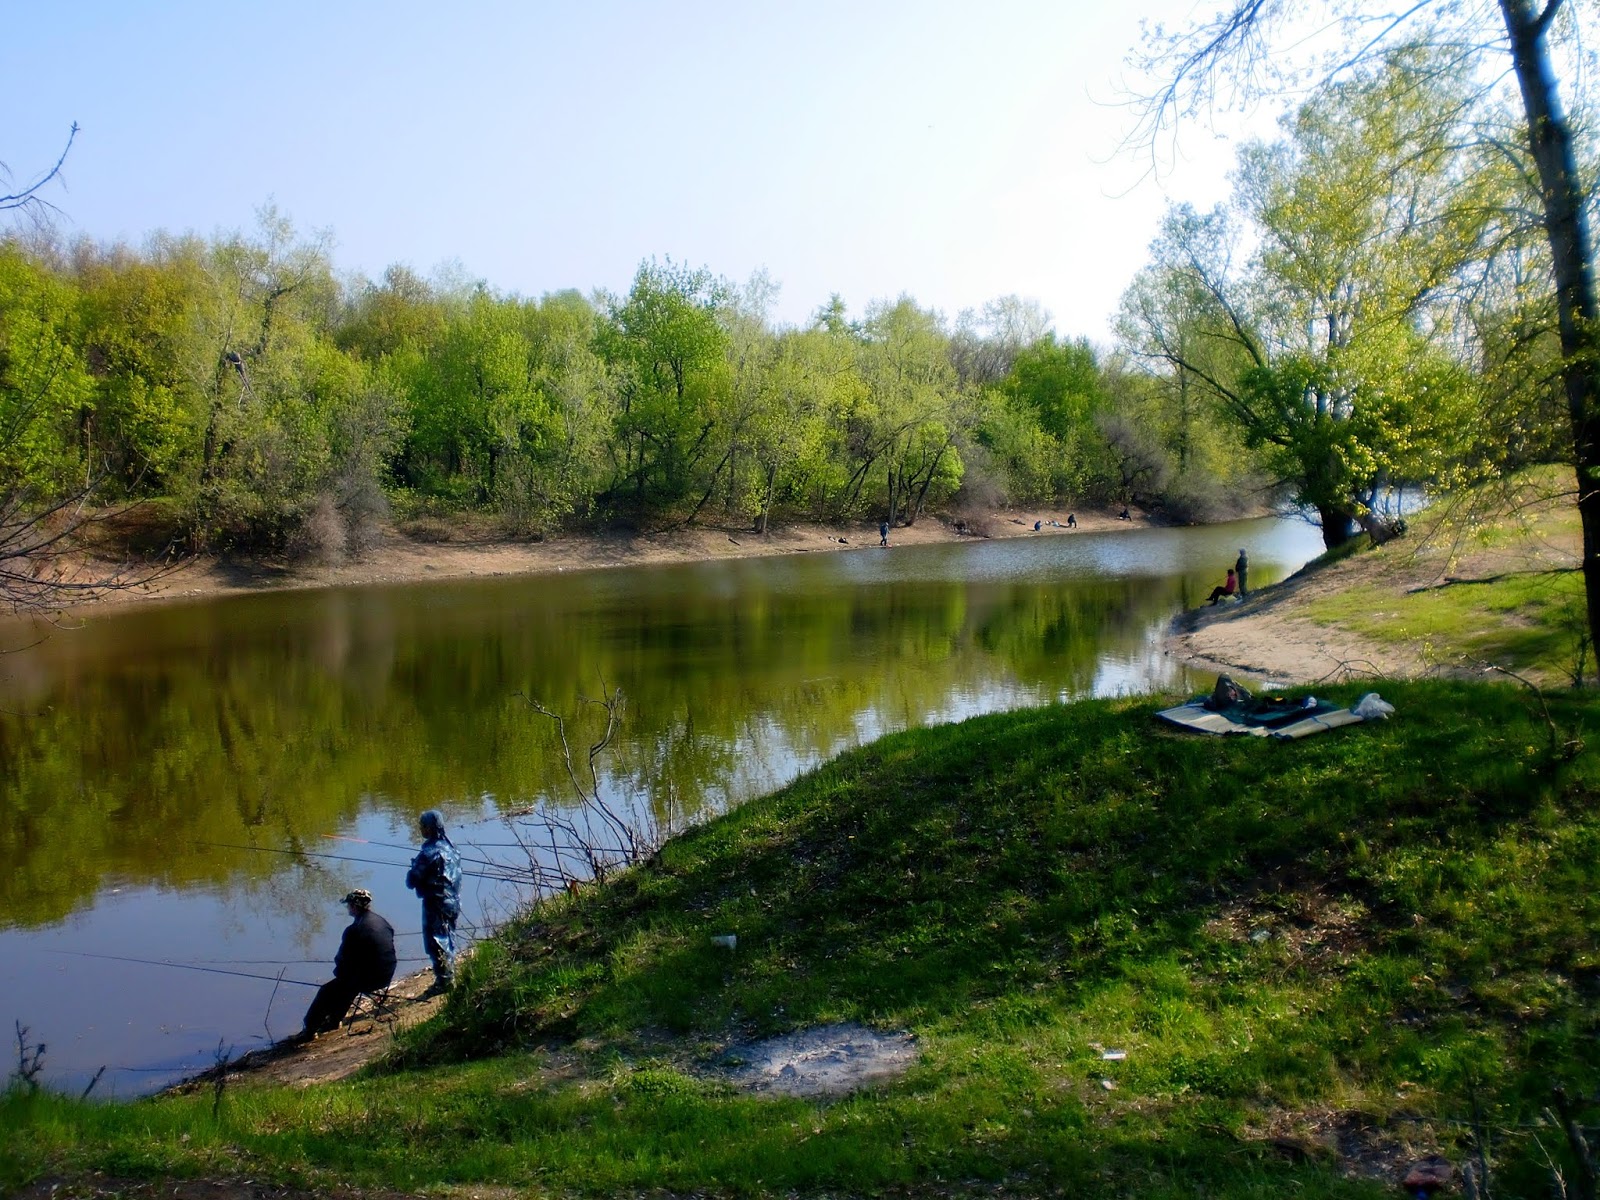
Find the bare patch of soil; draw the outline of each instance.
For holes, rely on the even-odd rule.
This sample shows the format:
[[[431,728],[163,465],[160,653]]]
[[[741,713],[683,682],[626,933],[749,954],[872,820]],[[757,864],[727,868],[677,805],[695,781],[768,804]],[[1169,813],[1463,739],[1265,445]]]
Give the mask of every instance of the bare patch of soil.
[[[1326,1109],[1294,1111],[1279,1110],[1266,1115],[1240,1133],[1244,1139],[1268,1143],[1286,1157],[1335,1164],[1347,1178],[1399,1185],[1412,1164],[1438,1153],[1438,1146],[1425,1125],[1402,1114],[1387,1119],[1359,1111]]]
[[[840,1095],[900,1077],[919,1055],[913,1036],[904,1032],[883,1033],[857,1024],[845,1023],[814,1028],[760,1041],[731,1046],[723,1057],[728,1081],[746,1091],[802,1097]]]

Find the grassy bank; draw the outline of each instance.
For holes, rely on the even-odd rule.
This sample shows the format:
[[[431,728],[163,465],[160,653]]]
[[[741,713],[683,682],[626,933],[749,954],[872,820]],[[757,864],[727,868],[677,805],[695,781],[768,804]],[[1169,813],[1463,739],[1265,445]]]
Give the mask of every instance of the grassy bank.
[[[1308,590],[1296,606],[1296,614],[1385,646],[1415,648],[1419,669],[1478,671],[1490,663],[1549,684],[1568,685],[1586,674],[1592,682],[1596,658],[1587,643],[1586,611],[1581,570],[1581,534],[1577,510],[1563,489],[1565,472],[1540,467],[1495,490],[1449,499],[1415,518],[1411,535],[1374,549],[1357,542],[1344,585]]]
[[[659,1189],[727,1194],[1005,1191],[1100,1196],[1377,1196],[1393,1194],[1392,1165],[1414,1154],[1465,1149],[1474,1115],[1490,1131],[1499,1195],[1546,1194],[1536,1126],[1558,1082],[1580,1097],[1600,1084],[1597,757],[1570,742],[1600,743],[1600,701],[1574,694],[1540,700],[1510,685],[1384,684],[1398,717],[1298,743],[1200,739],[1164,731],[1149,700],[1086,703],[990,717],[886,738],[669,845],[654,865],[531,914],[480,950],[441,1020],[411,1035],[389,1067],[352,1082],[297,1091],[258,1088],[101,1107],[14,1090],[1,1102],[3,1183],[15,1187],[48,1171],[267,1179],[311,1187],[423,1188],[493,1184],[592,1195]],[[897,1083],[833,1102],[755,1097],[736,1092],[707,1067],[727,1042],[841,1019],[912,1031],[922,1059]],[[1559,1160],[1562,1140],[1546,1127],[1538,1139]],[[730,931],[740,939],[732,954],[709,941]]]

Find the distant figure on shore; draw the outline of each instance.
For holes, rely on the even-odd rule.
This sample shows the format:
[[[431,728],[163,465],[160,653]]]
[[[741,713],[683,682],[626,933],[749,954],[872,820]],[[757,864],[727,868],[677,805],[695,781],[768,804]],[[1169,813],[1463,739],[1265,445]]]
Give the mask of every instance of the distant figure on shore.
[[[880,523],[879,531],[880,533],[880,546],[887,547],[888,543],[889,525],[886,519]]]
[[[453,982],[455,962],[454,928],[460,911],[459,892],[462,875],[459,853],[445,833],[441,813],[428,809],[419,819],[420,828],[426,839],[408,870],[406,885],[421,897],[423,942],[433,967],[436,989],[447,990]]]
[[[1033,527],[1035,532],[1040,532],[1042,528],[1042,520],[1036,519]]]
[[[1121,510],[1119,514],[1119,519],[1124,520],[1131,520],[1131,514],[1129,508],[1125,505]]]
[[[320,988],[305,1016],[301,1038],[307,1038],[338,1028],[358,994],[379,991],[391,983],[396,967],[393,928],[387,920],[371,910],[372,894],[363,888],[347,892],[342,900],[352,920],[343,933],[340,946],[334,958],[334,978]]]
[[[1247,573],[1249,564],[1245,548],[1240,548],[1234,569],[1237,575],[1238,593],[1242,600],[1248,595],[1247,586]]]
[[[1066,527],[1070,529],[1075,529],[1077,525],[1075,514],[1069,513],[1066,523]]]
[[[1233,568],[1229,568],[1226,573],[1226,577],[1224,583],[1214,588],[1209,598],[1209,603],[1214,606],[1223,598],[1233,596],[1237,588],[1237,577]]]

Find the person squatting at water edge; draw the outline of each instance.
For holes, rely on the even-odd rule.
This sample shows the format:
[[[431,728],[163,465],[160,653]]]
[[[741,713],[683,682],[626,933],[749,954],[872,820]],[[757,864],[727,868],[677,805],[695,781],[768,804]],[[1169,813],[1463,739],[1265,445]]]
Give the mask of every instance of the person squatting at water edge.
[[[334,978],[320,988],[305,1016],[301,1040],[338,1028],[358,994],[379,991],[391,984],[397,963],[393,928],[386,919],[371,910],[372,896],[366,889],[357,889],[347,893],[342,899],[352,920],[343,933],[340,946],[334,958]]]
[[[459,895],[462,872],[459,853],[445,833],[441,813],[429,809],[420,816],[419,824],[425,840],[408,871],[405,884],[422,898],[422,940],[433,966],[436,988],[448,989],[453,981],[455,961],[454,930],[460,910]]]

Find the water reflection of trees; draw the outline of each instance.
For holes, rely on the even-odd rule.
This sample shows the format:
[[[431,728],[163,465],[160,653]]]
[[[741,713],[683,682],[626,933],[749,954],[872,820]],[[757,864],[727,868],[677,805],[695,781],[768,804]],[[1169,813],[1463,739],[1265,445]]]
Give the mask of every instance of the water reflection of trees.
[[[60,918],[112,876],[176,888],[246,882],[276,901],[277,857],[203,843],[284,847],[318,840],[376,802],[408,820],[429,805],[478,811],[486,794],[513,808],[567,794],[551,723],[530,713],[519,691],[574,714],[573,740],[590,736],[575,700],[606,682],[628,693],[628,724],[608,761],[607,789],[643,792],[659,818],[677,825],[763,789],[881,728],[924,723],[1002,694],[1020,701],[1089,694],[1105,655],[1140,655],[1151,626],[1174,608],[1180,580],[1097,579],[1042,583],[884,583],[868,587],[618,587],[614,579],[557,588],[550,580],[282,597],[144,612],[57,637],[30,652],[13,677],[27,680],[27,716],[0,717],[0,851],[13,868],[0,878],[0,924],[35,924]]]

